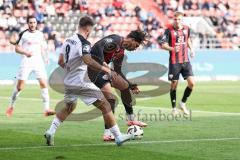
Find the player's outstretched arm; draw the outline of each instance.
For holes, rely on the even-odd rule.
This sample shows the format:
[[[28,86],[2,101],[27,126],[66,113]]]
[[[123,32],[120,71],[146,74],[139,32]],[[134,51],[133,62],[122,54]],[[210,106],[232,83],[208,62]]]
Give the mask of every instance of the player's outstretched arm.
[[[138,94],[140,91],[137,86],[137,84],[132,84],[126,77],[122,72],[122,65],[124,57],[123,55],[123,57],[116,59],[113,61],[114,69],[114,71],[122,77],[128,84],[129,89],[131,90],[133,94]],[[121,80],[120,79],[118,84],[117,82],[117,86],[119,86],[119,83],[123,84],[124,82]]]
[[[87,54],[86,54],[82,56],[82,59],[86,65],[87,65],[92,69],[97,70],[95,71],[100,71],[104,72],[108,74],[111,74],[111,69],[109,67],[101,65],[93,59],[92,60],[91,55]]]

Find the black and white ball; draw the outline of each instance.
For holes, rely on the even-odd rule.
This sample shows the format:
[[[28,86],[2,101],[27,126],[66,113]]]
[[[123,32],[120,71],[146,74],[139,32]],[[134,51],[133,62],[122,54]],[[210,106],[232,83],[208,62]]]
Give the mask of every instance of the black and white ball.
[[[143,133],[144,133],[142,128],[136,125],[134,125],[130,126],[127,130],[127,134],[131,134],[134,135],[136,139],[141,139],[143,137]]]

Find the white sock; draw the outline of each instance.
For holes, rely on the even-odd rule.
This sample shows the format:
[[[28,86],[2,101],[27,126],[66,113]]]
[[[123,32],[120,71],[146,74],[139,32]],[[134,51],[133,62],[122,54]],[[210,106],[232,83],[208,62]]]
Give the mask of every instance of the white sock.
[[[134,114],[127,114],[127,120],[132,121],[134,121],[135,117]]]
[[[49,98],[50,100],[49,95],[48,88],[45,88],[41,89],[41,96],[43,101],[44,107],[44,109],[45,111],[49,109]]]
[[[62,122],[56,117],[55,117],[52,122],[51,127],[50,125],[49,131],[51,134],[55,134],[56,130],[60,125]]]
[[[110,128],[110,130],[114,136],[116,138],[120,136],[121,134],[120,130],[117,124],[115,125],[114,126]]]
[[[15,103],[18,97],[21,92],[22,91],[18,91],[16,87],[15,87],[10,100],[10,104],[8,104],[12,107],[16,106],[15,105]]]
[[[110,135],[111,132],[110,129],[105,129],[104,131],[104,135]]]
[[[180,104],[184,106],[187,104],[181,101]]]

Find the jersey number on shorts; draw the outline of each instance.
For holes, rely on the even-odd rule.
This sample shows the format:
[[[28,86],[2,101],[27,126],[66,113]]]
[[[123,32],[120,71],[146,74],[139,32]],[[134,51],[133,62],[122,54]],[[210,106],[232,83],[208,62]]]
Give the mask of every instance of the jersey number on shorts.
[[[65,59],[66,60],[65,63],[68,63],[70,50],[70,45],[68,45],[70,44],[66,45],[65,52],[66,52]]]

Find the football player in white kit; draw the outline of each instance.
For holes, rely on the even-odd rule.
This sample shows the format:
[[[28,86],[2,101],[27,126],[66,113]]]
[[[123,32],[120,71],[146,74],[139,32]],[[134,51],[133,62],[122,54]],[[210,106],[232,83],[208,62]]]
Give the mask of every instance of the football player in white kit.
[[[92,104],[96,107],[101,110],[105,123],[110,129],[110,130],[115,137],[115,141],[117,145],[120,145],[126,141],[132,139],[133,135],[122,134],[120,131],[113,114],[110,105],[103,95],[100,89],[91,82],[88,77],[87,70],[87,66],[93,69],[106,73],[110,78],[116,76],[116,73],[107,66],[101,65],[91,58],[90,50],[91,50],[90,42],[87,41],[87,38],[92,30],[94,23],[92,19],[87,16],[83,16],[79,22],[78,33],[66,39],[63,45],[59,58],[59,65],[64,68],[65,74],[64,79],[64,83],[65,91],[64,100],[65,106],[57,113],[55,118],[54,118],[50,127],[46,132],[44,136],[45,136],[47,145],[54,145],[54,137],[56,130],[59,126],[72,112],[75,108],[77,104],[77,99],[80,98],[85,104],[90,105]]]
[[[37,79],[38,79],[41,90],[41,96],[43,101],[44,107],[44,115],[47,116],[55,114],[55,112],[49,108],[49,95],[47,85],[47,75],[46,73],[44,61],[46,62],[48,61],[45,50],[46,46],[46,44],[43,33],[37,30],[37,21],[35,17],[33,16],[28,16],[27,19],[28,29],[20,33],[19,36],[18,40],[10,40],[10,43],[15,45],[15,50],[17,53],[22,55],[22,58],[18,73],[16,77],[17,78],[17,82],[11,97],[9,106],[6,112],[7,117],[11,117],[12,116],[17,98],[22,90],[23,90],[25,83],[29,76],[32,72],[35,73]]]

